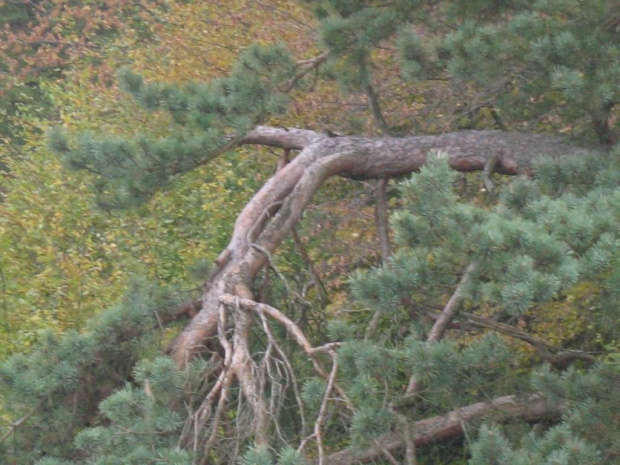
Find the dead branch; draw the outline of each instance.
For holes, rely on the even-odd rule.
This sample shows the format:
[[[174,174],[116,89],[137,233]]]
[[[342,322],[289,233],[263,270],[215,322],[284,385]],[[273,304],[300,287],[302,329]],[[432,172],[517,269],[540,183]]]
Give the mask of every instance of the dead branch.
[[[195,432],[199,433],[202,429],[207,421],[213,417],[211,425],[211,432],[207,440],[203,450],[203,457],[209,457],[209,453],[215,441],[219,424],[226,406],[228,396],[228,392],[233,380],[233,372],[231,368],[233,349],[225,334],[227,321],[226,310],[223,305],[219,308],[218,334],[220,345],[224,348],[225,354],[222,371],[215,385],[206,397],[201,407],[196,413],[197,423],[195,426]],[[213,403],[218,396],[219,396],[215,414],[211,415]]]
[[[322,401],[318,416],[314,426],[313,434],[303,439],[299,447],[300,452],[304,448],[306,444],[310,439],[314,438],[317,443],[319,458],[319,465],[330,462],[323,462],[324,454],[324,449],[321,429],[330,397],[333,390],[338,389],[336,385],[336,378],[338,370],[338,365],[334,349],[338,347],[341,343],[330,343],[317,347],[313,347],[307,339],[299,327],[291,320],[278,310],[268,305],[241,298],[231,295],[222,295],[220,299],[223,304],[233,308],[238,308],[247,310],[251,310],[259,314],[263,320],[263,326],[270,340],[275,344],[275,340],[264,319],[265,315],[269,316],[284,325],[288,332],[295,338],[297,342],[312,360],[317,371],[323,376],[325,374],[318,363],[315,358],[318,353],[327,353],[332,360],[332,366],[330,374],[326,377],[327,381],[327,386]],[[345,393],[339,389],[343,394]]]
[[[268,336],[269,342],[276,350],[281,358],[289,374],[293,388],[293,392],[298,406],[298,411],[301,421],[301,427],[300,436],[304,438],[307,429],[305,415],[305,411],[301,397],[299,388],[299,384],[292,366],[284,350],[283,351],[275,338],[271,330],[269,323],[263,314],[260,314],[265,334]]]
[[[235,326],[233,336],[233,344],[234,350],[231,364],[231,368],[235,373],[242,391],[243,395],[250,405],[254,414],[254,439],[257,444],[268,444],[268,439],[267,429],[269,421],[267,408],[264,403],[264,399],[260,395],[260,390],[257,382],[256,373],[257,369],[254,362],[251,357],[248,345],[251,322],[250,314],[236,310],[235,315]],[[238,309],[236,305],[231,308]]]
[[[303,332],[296,324],[276,308],[247,299],[228,294],[220,295],[220,301],[225,305],[232,307],[237,306],[243,310],[250,310],[260,314],[264,314],[277,321],[283,325],[307,354],[312,357],[319,353],[329,352],[340,345],[338,342],[330,343],[317,347],[313,347],[307,339]]]
[[[315,422],[314,435],[316,437],[319,456],[319,465],[324,465],[324,449],[321,429],[330,396],[334,386],[336,377],[338,370],[338,363],[333,350],[328,351],[332,358],[332,369],[330,374],[317,419]]]

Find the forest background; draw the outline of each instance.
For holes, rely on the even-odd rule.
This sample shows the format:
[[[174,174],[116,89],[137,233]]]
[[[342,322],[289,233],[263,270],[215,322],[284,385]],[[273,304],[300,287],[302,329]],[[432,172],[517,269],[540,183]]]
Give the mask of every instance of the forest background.
[[[617,108],[619,77],[617,2],[595,2],[586,9],[580,2],[393,2],[169,1],[1,2],[0,120],[0,356],[2,360],[2,461],[16,463],[278,463],[516,463],[617,463],[620,414],[617,398],[619,339],[616,327],[618,265]],[[506,158],[482,160],[477,173],[454,173],[441,158],[402,185],[404,172],[389,180],[330,178],[306,207],[302,218],[253,282],[246,310],[229,301],[231,321],[248,311],[254,315],[250,347],[257,384],[271,419],[261,425],[240,373],[231,385],[218,386],[227,353],[216,350],[188,365],[161,356],[197,310],[206,279],[219,271],[213,264],[228,246],[237,216],[298,147],[242,145],[161,181],[145,199],[116,198],[119,175],[108,184],[52,128],[61,126],[87,148],[98,132],[116,140],[141,134],[164,138],[178,131],[190,109],[174,107],[172,87],[148,87],[137,76],[178,86],[234,75],[239,54],[249,48],[246,64],[258,59],[273,90],[257,123],[337,140],[351,135],[381,138],[449,134],[465,130],[522,131],[572,137],[572,146],[556,146],[577,157],[522,170],[534,179],[502,177],[492,171],[512,171]],[[256,122],[227,108],[232,134],[248,133]],[[88,171],[69,171],[49,145],[63,153],[65,163]],[[218,321],[218,330],[234,331],[232,322]],[[435,150],[459,147],[459,136]],[[292,328],[301,331],[315,348],[303,344]],[[385,216],[392,218],[388,241]],[[263,54],[256,46],[276,46]],[[253,300],[270,305],[259,310]]]

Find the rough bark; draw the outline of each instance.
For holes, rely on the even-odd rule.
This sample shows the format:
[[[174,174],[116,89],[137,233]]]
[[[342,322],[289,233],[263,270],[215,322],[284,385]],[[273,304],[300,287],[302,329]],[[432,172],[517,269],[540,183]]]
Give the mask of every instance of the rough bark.
[[[171,354],[178,365],[183,366],[194,356],[205,349],[208,341],[217,334],[218,307],[222,294],[229,293],[252,299],[249,289],[254,278],[296,223],[315,193],[329,177],[338,176],[354,179],[385,179],[417,171],[424,165],[427,155],[434,151],[447,152],[450,166],[459,171],[483,170],[489,159],[497,158],[496,172],[507,174],[526,174],[531,172],[535,161],[542,155],[561,157],[585,155],[589,150],[569,145],[562,139],[540,135],[497,131],[470,131],[431,136],[400,138],[331,137],[312,130],[258,127],[241,140],[240,144],[254,144],[301,151],[290,163],[274,174],[245,207],[237,218],[229,244],[216,261],[217,270],[210,278],[202,298],[202,308],[171,346]]]
[[[427,445],[462,435],[464,424],[468,421],[489,417],[496,422],[507,422],[518,419],[533,422],[559,416],[560,407],[546,402],[539,395],[532,395],[525,398],[519,398],[515,396],[508,396],[497,398],[490,402],[482,402],[457,409],[447,414],[426,419],[412,424],[409,433],[416,447]],[[375,447],[367,448],[351,447],[327,456],[324,461],[332,465],[350,465],[372,461],[381,456],[384,450],[393,453],[404,449],[406,444],[404,435],[399,432],[386,434],[375,441]]]

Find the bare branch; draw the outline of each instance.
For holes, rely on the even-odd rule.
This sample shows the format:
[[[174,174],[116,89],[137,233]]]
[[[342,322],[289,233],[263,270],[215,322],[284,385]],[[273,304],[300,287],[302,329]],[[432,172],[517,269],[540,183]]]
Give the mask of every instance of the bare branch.
[[[281,312],[275,308],[265,304],[260,303],[228,294],[220,295],[220,301],[225,305],[232,307],[237,306],[242,309],[254,311],[260,314],[264,314],[272,318],[281,323],[296,340],[297,342],[310,357],[314,357],[316,354],[328,352],[339,346],[339,342],[330,343],[317,347],[313,347],[301,330],[296,324]]]
[[[437,318],[427,338],[427,342],[436,342],[440,340],[444,333],[447,327],[458,311],[463,298],[463,289],[469,279],[470,275],[476,270],[476,264],[470,264],[466,269],[455,291],[442,311]],[[406,392],[408,396],[412,396],[418,389],[418,382],[414,375],[411,375]]]
[[[378,94],[374,88],[371,84],[367,84],[364,89],[366,93],[368,99],[372,114],[377,126],[384,135],[389,136],[391,132],[389,126],[386,121],[381,108],[380,99]]]
[[[298,411],[301,421],[301,427],[300,436],[305,436],[307,427],[306,426],[305,411],[301,397],[298,385],[299,384],[297,380],[292,366],[288,358],[276,340],[271,330],[268,322],[263,314],[260,314],[263,325],[263,328],[269,339],[269,343],[277,350],[290,376],[294,394],[298,407]]]
[[[491,179],[491,175],[492,175],[499,161],[499,157],[500,156],[496,155],[489,158],[486,162],[483,170],[481,176],[483,183],[485,187],[488,192],[492,192],[494,190],[495,186]]]
[[[263,399],[260,395],[259,389],[256,377],[256,367],[251,357],[248,345],[251,322],[250,316],[246,312],[235,311],[235,326],[233,336],[233,344],[234,350],[230,369],[234,370],[244,396],[252,408],[254,415],[254,437],[257,444],[264,444],[268,443],[267,429],[268,427],[268,413]],[[239,309],[239,305],[235,305],[231,308]]]
[[[316,356],[321,353],[326,353],[331,355],[332,351],[339,347],[342,343],[338,342],[328,343],[318,347],[313,347],[301,330],[295,323],[278,310],[268,305],[256,302],[255,301],[228,294],[224,294],[220,296],[221,303],[230,306],[238,306],[240,309],[252,311],[269,316],[284,325],[288,332],[293,336],[304,351],[310,358],[314,368],[319,375],[327,380],[329,376],[321,366]],[[336,384],[335,388],[347,407],[353,412],[352,403],[342,388]]]
[[[211,425],[211,433],[204,447],[203,454],[204,457],[209,457],[209,453],[215,441],[220,420],[225,409],[228,395],[228,391],[232,383],[233,373],[231,366],[233,349],[225,334],[227,320],[226,315],[226,308],[222,305],[219,310],[218,334],[220,345],[224,348],[225,354],[222,371],[215,385],[205,399],[202,406],[196,413],[197,420],[196,431],[200,431],[206,422],[210,419],[212,407],[215,398],[219,395],[218,404]]]
[[[387,195],[387,179],[381,178],[376,181],[374,188],[375,190],[375,222],[381,255],[382,262],[387,263],[391,255],[391,250],[389,237]],[[366,341],[374,335],[382,314],[381,310],[377,310],[374,314],[368,326],[365,337]]]
[[[338,370],[338,363],[334,351],[329,351],[332,358],[332,369],[330,374],[317,419],[315,423],[314,434],[317,440],[318,451],[319,455],[319,465],[324,465],[324,451],[321,428],[325,415],[329,398],[334,387],[336,377]]]
[[[382,263],[387,263],[391,256],[391,250],[389,237],[388,216],[387,185],[387,181],[385,178],[381,178],[376,181],[375,188],[375,198],[376,202],[375,213],[375,221],[381,254]]]

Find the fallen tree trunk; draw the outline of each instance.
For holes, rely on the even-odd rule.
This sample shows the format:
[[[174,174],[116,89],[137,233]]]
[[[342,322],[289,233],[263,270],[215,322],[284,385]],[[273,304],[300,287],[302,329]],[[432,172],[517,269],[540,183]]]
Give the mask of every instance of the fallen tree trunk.
[[[501,423],[516,420],[521,420],[533,422],[560,416],[560,407],[548,403],[538,395],[531,395],[527,397],[507,396],[498,398],[490,402],[482,402],[457,409],[444,415],[433,417],[413,423],[410,429],[410,440],[418,447],[460,436],[464,433],[463,428],[465,422],[488,417],[493,421]],[[376,439],[374,448],[351,447],[325,457],[325,463],[332,465],[351,465],[370,461],[380,458],[385,451],[392,453],[406,449],[406,437],[400,432],[387,434]]]
[[[340,176],[352,179],[383,179],[406,174],[419,170],[425,163],[427,155],[435,150],[447,153],[450,166],[459,171],[483,170],[492,159],[497,172],[514,175],[531,173],[534,163],[542,154],[558,158],[585,155],[588,150],[568,145],[563,139],[541,135],[495,131],[470,131],[431,136],[423,136],[404,138],[372,138],[341,136],[331,137],[325,134],[311,130],[258,127],[240,141],[239,145],[254,144],[301,151],[296,158],[273,176],[248,203],[238,217],[229,244],[216,261],[216,269],[206,286],[200,310],[171,346],[171,355],[179,366],[183,366],[194,356],[205,349],[209,340],[217,334],[218,308],[222,294],[230,293],[253,300],[250,290],[253,279],[294,226],[318,189],[331,176]]]

